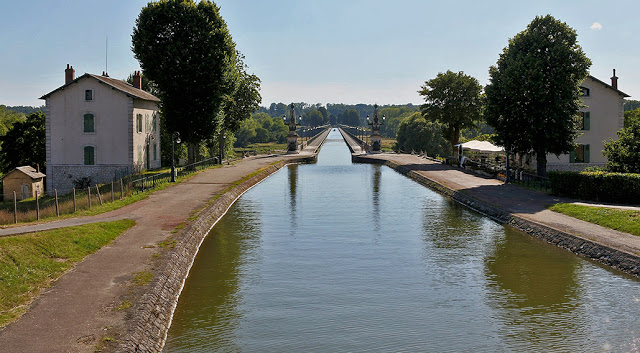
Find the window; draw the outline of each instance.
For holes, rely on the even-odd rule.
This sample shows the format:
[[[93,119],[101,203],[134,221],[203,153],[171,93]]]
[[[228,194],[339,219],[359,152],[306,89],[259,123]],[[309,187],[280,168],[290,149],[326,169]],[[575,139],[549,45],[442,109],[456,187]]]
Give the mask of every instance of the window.
[[[136,117],[136,122],[137,132],[140,133],[142,132],[142,114],[137,114]]]
[[[579,126],[580,130],[590,130],[590,112],[580,112],[580,117]]]
[[[145,132],[148,132],[150,130],[149,121],[149,114],[145,114]]]
[[[155,112],[152,117],[152,131],[155,132],[157,128],[156,129],[157,121],[157,115]]]
[[[143,149],[141,145],[138,145],[138,163],[142,163],[143,161]]]
[[[589,97],[590,95],[590,89],[586,87],[580,87],[581,92],[580,95],[580,96],[585,97]]]
[[[84,149],[84,165],[95,165],[95,147],[93,146],[85,146]]]
[[[590,145],[588,144],[586,145],[577,145],[575,149],[575,150],[570,153],[570,163],[589,163],[590,157]]]
[[[93,99],[93,90],[85,90],[85,101],[92,101]]]
[[[157,146],[155,142],[153,145],[153,159],[154,161],[157,160]]]
[[[86,113],[85,115],[84,113],[83,126],[83,132],[86,133],[94,133],[95,131],[95,120],[94,115],[90,113]]]

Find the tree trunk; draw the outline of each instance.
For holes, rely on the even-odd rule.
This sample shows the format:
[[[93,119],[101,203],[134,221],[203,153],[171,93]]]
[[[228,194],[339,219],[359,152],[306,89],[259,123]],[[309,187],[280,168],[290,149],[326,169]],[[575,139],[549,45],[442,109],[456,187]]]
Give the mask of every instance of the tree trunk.
[[[460,128],[458,125],[454,125],[450,130],[451,130],[450,143],[451,141],[452,156],[455,156],[456,149],[455,145],[459,143]]]
[[[196,157],[198,146],[198,144],[189,142],[187,145],[188,155],[188,159],[187,164],[190,165],[196,162]]]
[[[542,151],[536,151],[537,169],[537,175],[541,177],[546,177],[546,166],[547,164],[546,153]]]

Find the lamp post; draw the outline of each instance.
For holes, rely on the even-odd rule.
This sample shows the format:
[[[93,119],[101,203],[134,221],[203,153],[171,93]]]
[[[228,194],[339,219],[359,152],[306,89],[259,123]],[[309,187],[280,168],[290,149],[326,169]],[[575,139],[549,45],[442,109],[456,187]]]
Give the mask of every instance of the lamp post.
[[[373,118],[371,122],[369,122],[369,116],[367,116],[367,120],[368,124],[372,127],[371,140],[371,149],[372,153],[381,153],[381,136],[379,132],[380,126],[384,124],[384,120],[387,118],[383,114],[382,121],[379,120],[378,115],[378,106],[376,103],[374,106]]]
[[[171,158],[172,162],[171,167],[171,182],[175,182],[176,173],[175,172],[175,150],[174,146],[176,139],[179,144],[180,142],[179,137],[179,133],[175,131],[172,135],[172,153]]]

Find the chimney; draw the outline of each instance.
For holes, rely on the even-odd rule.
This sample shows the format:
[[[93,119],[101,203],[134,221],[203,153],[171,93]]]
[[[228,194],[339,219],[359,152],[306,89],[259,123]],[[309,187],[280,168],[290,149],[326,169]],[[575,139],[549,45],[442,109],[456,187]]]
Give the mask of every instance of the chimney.
[[[135,71],[133,77],[133,86],[138,89],[141,89],[141,85],[142,81],[141,76],[141,72],[139,71]]]
[[[103,71],[102,74],[103,77],[109,77],[108,73],[105,71]]]
[[[618,89],[618,77],[616,75],[615,69],[613,69],[613,76],[611,78],[611,85],[614,89]]]
[[[67,68],[65,70],[65,84],[68,84],[75,80],[75,71],[71,65],[67,64]]]
[[[40,173],[40,170],[39,165],[40,164],[36,163],[36,168],[38,173]]]

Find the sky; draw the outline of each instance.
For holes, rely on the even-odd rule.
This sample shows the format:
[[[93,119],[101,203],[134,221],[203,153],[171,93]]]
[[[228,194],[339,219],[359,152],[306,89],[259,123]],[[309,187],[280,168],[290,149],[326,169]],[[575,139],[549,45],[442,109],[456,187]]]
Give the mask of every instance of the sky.
[[[523,30],[537,16],[550,14],[577,30],[579,43],[593,63],[590,74],[608,83],[615,67],[620,90],[640,100],[640,22],[637,18],[640,8],[639,1],[547,0],[534,1],[504,0],[466,1],[392,0],[217,0],[219,7],[238,49],[245,55],[249,70],[261,79],[262,106],[267,106],[272,102],[413,104],[423,103],[417,91],[424,82],[447,70],[461,71],[478,79],[482,85],[488,84],[488,68],[495,63],[510,38]],[[138,15],[147,2],[138,0],[24,0],[3,2],[0,6],[0,104],[40,106],[45,102],[38,98],[64,84],[65,65],[70,64],[76,69],[76,78],[86,72],[100,74],[106,69],[111,77],[123,79],[140,67],[131,50],[131,33]]]

